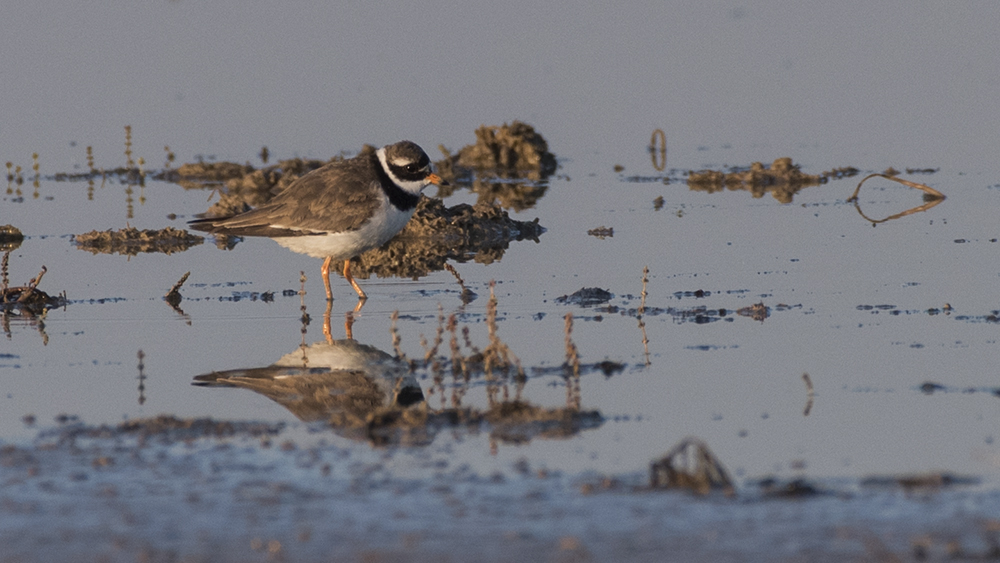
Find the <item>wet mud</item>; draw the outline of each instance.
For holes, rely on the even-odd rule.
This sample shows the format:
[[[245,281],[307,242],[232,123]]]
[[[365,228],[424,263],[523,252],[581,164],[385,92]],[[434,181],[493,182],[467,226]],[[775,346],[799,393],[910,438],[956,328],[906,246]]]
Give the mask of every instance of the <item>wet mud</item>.
[[[746,290],[692,289],[671,294],[685,306],[646,306],[646,271],[640,297],[589,286],[552,300],[566,313],[565,362],[524,366],[497,333],[497,304],[492,292],[485,317],[471,314],[440,316],[436,333],[417,357],[378,348],[349,338],[301,344],[270,364],[186,375],[186,380],[221,402],[244,400],[251,392],[276,403],[300,420],[312,437],[329,435],[363,448],[332,446],[322,438],[305,446],[289,438],[297,425],[164,416],[91,427],[70,416],[39,432],[32,445],[0,447],[0,474],[8,484],[0,509],[13,518],[0,535],[32,556],[45,553],[43,546],[58,546],[57,553],[92,544],[80,539],[83,515],[118,522],[107,549],[88,554],[144,560],[320,560],[330,557],[331,534],[353,529],[362,549],[337,552],[348,558],[406,558],[410,550],[372,552],[385,538],[417,544],[445,528],[497,543],[488,554],[520,552],[525,560],[609,559],[648,537],[635,532],[711,511],[713,520],[694,522],[697,530],[725,529],[744,541],[726,553],[769,555],[788,538],[739,532],[757,528],[764,508],[798,539],[821,536],[839,523],[841,538],[818,543],[822,551],[856,559],[890,556],[989,558],[996,525],[974,509],[964,523],[968,535],[923,525],[921,505],[905,516],[876,522],[881,538],[896,538],[891,545],[872,547],[872,533],[855,518],[800,518],[798,503],[811,503],[827,516],[872,507],[905,506],[913,495],[954,508],[979,480],[947,473],[873,476],[848,483],[768,477],[736,486],[726,467],[740,461],[718,459],[701,438],[689,437],[649,463],[648,475],[618,474],[566,478],[522,461],[485,479],[448,466],[449,441],[487,441],[491,453],[541,440],[572,440],[628,417],[582,407],[587,374],[603,375],[612,386],[651,365],[645,319],[669,315],[675,324],[750,321],[760,324],[788,311],[813,312],[800,304],[748,304]],[[412,221],[393,241],[354,260],[355,276],[418,277],[448,267],[448,261],[490,263],[501,258],[511,242],[538,239],[545,231],[538,221],[514,221],[506,210],[531,209],[543,195],[558,166],[542,136],[524,123],[477,129],[476,142],[439,162],[438,168],[455,186],[478,193],[477,205],[445,206],[439,199],[423,198]],[[294,179],[328,161],[291,159],[258,169],[247,164],[199,162],[151,173],[155,179],[218,192],[209,214],[233,214],[265,202]],[[807,176],[789,159],[777,159],[769,168],[756,162],[748,168],[675,174],[694,191],[746,190],[787,204],[800,189],[860,173],[852,167]],[[583,362],[572,336],[573,321],[600,322],[614,314],[638,320],[632,344],[645,347],[645,365],[610,360]],[[74,244],[95,253],[179,252],[202,241],[181,230],[142,231],[131,229],[78,234]],[[584,529],[600,521],[601,541],[591,534],[553,536],[540,529],[505,536],[476,530],[482,523],[507,530],[546,511],[547,522],[577,514],[587,506]],[[372,451],[386,460],[412,454],[437,472],[431,477],[400,479],[372,464],[351,459]],[[185,526],[190,511],[204,518],[186,537],[208,538],[203,546],[188,543],[171,552],[149,506],[159,506],[174,528]],[[309,512],[309,518],[277,517],[266,538],[252,519],[220,532],[213,523],[260,510]],[[131,165],[61,179],[141,184],[148,173]],[[993,387],[952,387],[930,381],[911,390],[923,393],[998,393]],[[943,310],[860,305],[858,311],[889,315],[937,314]],[[667,541],[672,554],[691,536],[688,528],[653,532],[654,541]],[[41,278],[8,291],[5,266],[4,305],[26,294],[53,299],[36,288]],[[222,300],[272,301],[275,293],[235,292]],[[179,314],[185,276],[163,297]],[[538,399],[541,386],[565,391],[565,402]],[[366,528],[335,518],[377,512]],[[469,334],[478,322],[487,329],[488,342],[477,347]],[[417,513],[445,514],[432,528],[422,528]],[[46,302],[36,316],[43,336],[45,307],[65,305],[65,297]],[[971,322],[997,322],[997,311],[977,317],[953,316]],[[615,229],[601,225],[586,235],[611,239]],[[8,319],[31,308],[4,308],[4,327],[9,336]],[[0,230],[0,244],[17,244],[16,231]],[[434,537],[451,554],[457,553],[454,538]],[[713,551],[712,541],[689,551],[700,558]],[[812,409],[813,384],[805,374],[808,393],[804,416]],[[692,344],[684,350],[715,350],[726,346]],[[436,552],[424,545],[415,555],[426,560]],[[219,238],[220,246],[231,249],[240,240]],[[907,169],[908,174],[931,174],[935,169]],[[140,351],[140,405],[144,378]]]
[[[520,221],[513,219],[500,206],[480,203],[474,205],[460,204],[448,208],[438,199],[422,198],[411,220],[403,230],[382,247],[368,251],[352,260],[352,272],[356,277],[367,278],[371,276],[417,278],[444,269],[448,261],[488,264],[500,260],[512,242],[538,240],[545,230],[537,221]]]
[[[484,479],[448,462],[447,453],[413,459],[393,459],[403,454],[388,449],[380,461],[364,460],[338,446],[307,441],[278,424],[164,416],[93,426],[66,415],[53,428],[42,428],[31,444],[0,447],[0,476],[4,483],[0,512],[5,519],[0,534],[5,558],[16,561],[66,560],[161,561],[324,561],[335,560],[438,561],[455,555],[485,561],[661,560],[665,552],[684,560],[935,561],[995,560],[1000,538],[1000,524],[967,496],[975,481],[946,473],[870,477],[853,484],[767,478],[733,488],[725,468],[700,439],[685,439],[661,459],[651,460],[649,475],[617,474],[568,477],[521,459]],[[432,468],[430,477],[415,479],[392,477],[387,464],[414,463]],[[932,513],[951,515],[944,521],[928,516]]]

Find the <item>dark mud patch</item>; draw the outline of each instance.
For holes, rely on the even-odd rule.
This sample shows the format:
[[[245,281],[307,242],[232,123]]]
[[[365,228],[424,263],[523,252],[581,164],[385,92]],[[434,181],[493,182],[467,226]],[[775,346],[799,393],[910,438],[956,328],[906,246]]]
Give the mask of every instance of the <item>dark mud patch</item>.
[[[37,443],[64,446],[72,445],[82,439],[119,440],[129,438],[138,440],[138,444],[154,440],[159,444],[187,443],[193,440],[240,437],[257,438],[278,435],[285,426],[280,423],[225,421],[208,418],[187,419],[168,415],[161,415],[153,418],[131,420],[114,425],[89,426],[77,421],[75,417],[68,417],[64,419],[67,423],[54,428],[41,431],[38,435]]]
[[[863,478],[860,482],[861,487],[878,488],[899,488],[909,493],[921,492],[928,493],[934,493],[946,488],[965,486],[974,486],[980,484],[981,479],[977,477],[960,475],[944,472],[932,472],[928,473],[884,476],[880,475]]]
[[[21,231],[12,225],[0,225],[0,251],[6,251],[13,250],[19,247],[24,240],[24,236]]]
[[[203,237],[190,234],[185,230],[168,227],[158,230],[140,230],[132,227],[118,230],[94,231],[73,236],[74,241],[78,248],[89,251],[96,255],[100,253],[133,256],[143,253],[163,253],[169,255],[175,252],[184,251],[193,246],[199,245],[204,241]]]
[[[804,478],[798,478],[790,480],[783,480],[772,477],[767,477],[756,481],[750,484],[756,487],[763,498],[772,499],[799,499],[822,495],[833,494],[822,489],[819,485],[815,484]]]
[[[992,387],[988,386],[982,387],[961,387],[949,386],[939,383],[928,381],[917,387],[920,392],[926,395],[932,395],[938,393],[982,394],[984,393],[1000,397],[1000,387]]]
[[[389,408],[376,411],[363,418],[340,416],[330,421],[339,434],[368,441],[379,446],[404,444],[411,446],[429,445],[440,432],[461,430],[471,434],[487,431],[492,439],[507,444],[525,444],[536,438],[549,439],[565,439],[576,435],[583,431],[601,426],[605,420],[598,411],[581,410],[571,407],[544,408],[524,401],[516,400],[496,404],[487,409],[457,408],[432,409],[425,406],[409,409]]]
[[[933,307],[926,309],[901,309],[893,305],[876,305],[864,304],[856,306],[856,309],[874,315],[905,316],[923,315],[932,316],[942,315],[950,317],[957,321],[974,324],[982,323],[993,324],[1000,323],[1000,310],[993,310],[988,313],[979,315],[963,314],[957,314],[950,304],[946,303],[941,308]]]
[[[568,305],[574,305],[582,307],[590,307],[605,303],[611,300],[615,295],[605,289],[594,287],[584,287],[569,295],[564,295],[555,299],[556,303]]]
[[[614,229],[602,226],[592,229],[588,230],[587,233],[589,236],[593,236],[600,239],[611,238],[614,236]]]
[[[367,278],[373,275],[417,278],[443,269],[449,260],[487,264],[500,260],[512,241],[531,240],[537,242],[539,237],[545,230],[537,221],[520,221],[510,218],[509,214],[499,206],[480,203],[475,205],[459,204],[449,208],[438,199],[422,198],[411,220],[399,234],[380,248],[371,250],[352,260],[351,270],[355,277]]]
[[[703,306],[687,308],[644,306],[640,309],[636,307],[627,307],[611,304],[607,304],[595,307],[593,311],[597,313],[612,314],[637,318],[641,317],[667,315],[671,316],[676,323],[683,323],[692,322],[696,324],[705,324],[719,321],[732,322],[738,317],[746,317],[761,322],[771,317],[774,312],[783,312],[804,308],[801,304],[791,305],[782,303],[771,307],[760,303],[732,310],[724,307],[714,308]],[[600,321],[604,319],[601,315],[587,317],[578,317],[582,319]]]

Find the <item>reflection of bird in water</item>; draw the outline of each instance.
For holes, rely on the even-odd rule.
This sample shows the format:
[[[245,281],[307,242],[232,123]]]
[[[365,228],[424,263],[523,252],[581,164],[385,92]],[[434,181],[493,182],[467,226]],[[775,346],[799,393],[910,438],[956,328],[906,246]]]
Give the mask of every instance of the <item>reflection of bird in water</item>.
[[[322,271],[328,301],[333,298],[328,277],[331,261],[344,261],[343,274],[363,302],[367,296],[350,274],[350,259],[368,250],[379,247],[403,229],[415,210],[423,189],[430,184],[443,185],[449,184],[432,172],[429,158],[419,146],[409,141],[402,141],[373,151],[365,151],[351,159],[329,163],[297,179],[265,205],[235,216],[201,219],[189,222],[192,228],[217,234],[237,236],[267,236],[293,251],[324,259]]]
[[[214,372],[194,377],[194,385],[217,387],[238,387],[252,390],[277,402],[305,422],[328,420],[345,416],[353,420],[364,420],[368,414],[387,406],[406,407],[424,401],[421,388],[404,363],[375,347],[359,343],[351,339],[318,342],[310,346],[304,346],[284,356],[271,366],[259,368],[237,369]]]

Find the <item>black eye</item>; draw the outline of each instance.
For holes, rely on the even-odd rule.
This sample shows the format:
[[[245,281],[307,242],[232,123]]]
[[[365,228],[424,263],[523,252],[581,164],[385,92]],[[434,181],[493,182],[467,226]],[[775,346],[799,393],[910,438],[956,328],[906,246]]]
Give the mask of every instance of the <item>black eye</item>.
[[[418,165],[414,163],[415,164],[410,164],[405,166],[404,169],[409,173],[414,173],[418,171],[419,169]]]

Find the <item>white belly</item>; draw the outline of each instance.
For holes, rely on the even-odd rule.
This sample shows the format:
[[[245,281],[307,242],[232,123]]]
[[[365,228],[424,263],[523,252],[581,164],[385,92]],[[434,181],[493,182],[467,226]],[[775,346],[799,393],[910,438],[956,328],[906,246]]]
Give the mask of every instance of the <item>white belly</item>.
[[[379,247],[401,231],[413,214],[414,210],[402,211],[384,200],[384,208],[388,209],[387,213],[377,214],[357,230],[319,235],[273,238],[279,244],[293,251],[318,258],[332,257],[336,261],[350,259],[370,249]]]

